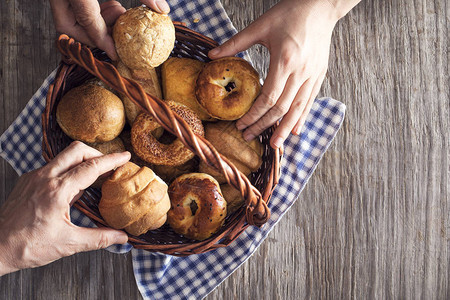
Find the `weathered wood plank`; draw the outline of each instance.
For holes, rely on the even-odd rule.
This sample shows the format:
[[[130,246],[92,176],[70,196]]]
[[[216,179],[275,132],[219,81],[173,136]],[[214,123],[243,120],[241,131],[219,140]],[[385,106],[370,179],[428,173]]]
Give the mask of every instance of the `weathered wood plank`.
[[[320,95],[329,95],[346,103],[348,107],[346,120],[337,138],[325,156],[300,198],[251,259],[232,275],[207,298],[229,299],[374,298],[405,298],[448,299],[450,286],[449,187],[450,169],[449,118],[450,112],[449,63],[449,30],[450,6],[445,0],[400,2],[399,1],[364,1],[337,25],[332,42],[329,71]],[[47,75],[57,64],[54,45],[55,34],[47,1],[23,1],[0,1],[0,93],[1,109],[0,132],[5,131]],[[131,255],[116,255],[103,251],[75,255],[38,269],[20,271],[0,278],[0,299],[92,299],[141,299],[132,272]],[[225,0],[223,4],[237,28],[243,28],[277,1],[247,1]],[[4,201],[18,176],[3,160],[0,164],[0,204]],[[259,70],[264,74],[268,64],[267,50],[255,46],[250,53]],[[136,5],[139,1],[122,1],[127,6]]]

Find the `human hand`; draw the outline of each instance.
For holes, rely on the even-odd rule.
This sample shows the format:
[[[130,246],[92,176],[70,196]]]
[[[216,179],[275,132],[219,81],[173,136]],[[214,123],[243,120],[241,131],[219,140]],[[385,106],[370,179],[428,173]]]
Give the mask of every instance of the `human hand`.
[[[20,269],[41,266],[77,252],[95,250],[107,247],[113,244],[125,244],[129,239],[124,232],[108,228],[85,228],[74,225],[70,220],[70,207],[82,194],[84,189],[90,186],[99,176],[120,166],[127,162],[130,158],[129,152],[104,155],[98,151],[80,142],[74,142],[58,155],[44,167],[21,176],[5,203],[0,209],[0,276]]]
[[[340,16],[333,5],[328,1],[294,0],[285,0],[280,2],[251,24],[222,45],[210,51],[209,56],[213,59],[228,56],[232,56],[247,49],[254,44],[260,44],[268,48],[270,55],[270,63],[267,77],[260,94],[251,108],[236,124],[239,130],[244,130],[244,139],[251,140],[283,117],[282,121],[273,134],[270,143],[273,148],[279,148],[290,133],[299,134],[315,98],[319,91],[327,70],[330,44],[333,29]]]
[[[119,16],[124,13],[126,9],[117,1],[109,1],[99,4],[97,0],[50,0],[55,26],[58,32],[65,33],[83,43],[91,46],[95,46],[105,51],[110,58],[114,60],[118,58],[110,32],[111,28]],[[165,0],[141,0],[141,3],[146,5],[157,12],[162,13],[169,13],[170,9]]]

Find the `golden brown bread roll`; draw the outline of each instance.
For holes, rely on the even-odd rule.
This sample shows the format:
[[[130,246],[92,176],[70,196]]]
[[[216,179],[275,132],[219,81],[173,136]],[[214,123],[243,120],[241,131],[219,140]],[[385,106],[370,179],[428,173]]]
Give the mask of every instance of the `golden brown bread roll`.
[[[221,154],[226,156],[239,170],[247,176],[258,170],[262,163],[263,145],[256,139],[249,142],[245,141],[242,135],[242,132],[237,129],[234,122],[220,121],[216,123],[209,123],[205,125],[205,137]],[[219,183],[226,183],[225,177],[220,173],[201,160],[198,171],[212,175]]]
[[[99,205],[99,209],[100,213],[108,225],[116,229],[124,229],[131,234],[137,236],[143,234],[149,230],[157,229],[165,223],[170,205],[170,201],[167,191],[168,187],[152,170],[146,167],[140,167],[133,163],[129,162],[118,168],[108,180],[106,180],[102,187],[102,196]]]
[[[239,191],[229,184],[221,184],[220,187],[225,200],[226,200],[227,204],[227,215],[229,215],[233,213],[241,207],[245,202],[245,200],[241,195]]]
[[[157,13],[146,7],[140,6],[128,10],[118,18],[114,25],[112,34],[118,55],[128,68],[135,70],[150,67],[156,67],[163,63],[169,56],[174,46],[175,38],[175,31],[174,26],[169,16]]]
[[[161,70],[162,88],[163,86],[164,99],[174,101],[185,105],[190,108],[199,116],[201,120],[211,120],[213,119],[202,107],[198,102],[195,93],[195,87],[197,78],[205,63],[194,59],[173,57],[163,63]]]
[[[206,64],[198,76],[196,84],[196,97],[201,106],[213,117],[223,120],[236,120],[243,116],[251,107],[256,98],[260,94],[261,86],[259,80],[259,76],[255,69],[246,60],[236,57],[227,57],[215,60]]]
[[[161,87],[159,81],[158,76],[155,69],[150,67],[145,68],[136,70],[132,70],[127,67],[122,61],[118,61],[116,67],[121,76],[135,81],[141,85],[146,93],[156,97],[162,99]],[[140,108],[125,95],[121,95],[123,102],[128,123],[132,125],[134,121],[138,114],[142,112]]]
[[[62,130],[70,137],[75,140],[79,140],[88,143],[100,143],[110,141],[117,137],[123,129],[125,122],[125,117],[124,108],[122,102],[115,94],[96,84],[88,83],[72,89],[63,96],[57,107],[56,116],[57,121]]]
[[[169,194],[171,203],[171,207],[168,213],[168,221],[174,231],[191,239],[202,240],[208,238],[216,232],[222,225],[226,216],[226,202],[221,194],[220,187],[216,180],[208,174],[194,173],[189,174],[185,174],[175,179],[169,187]]]

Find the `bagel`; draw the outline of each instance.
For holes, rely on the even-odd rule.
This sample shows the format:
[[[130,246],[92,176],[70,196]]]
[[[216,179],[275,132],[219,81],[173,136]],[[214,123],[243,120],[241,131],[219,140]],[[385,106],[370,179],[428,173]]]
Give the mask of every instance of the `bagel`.
[[[227,210],[227,204],[222,195],[219,184],[212,176],[201,173],[189,173],[181,176],[175,179],[169,187],[169,196],[171,204],[167,217],[170,225],[174,231],[185,236],[190,239],[201,240],[208,238],[216,232],[222,225],[226,216]]]
[[[261,86],[259,80],[259,75],[255,69],[245,60],[237,57],[225,57],[225,58],[214,60],[206,64],[198,76],[196,83],[196,96],[199,103],[212,117],[223,120],[236,120],[243,116],[251,107],[256,98],[260,94]]]
[[[142,113],[136,117],[131,130],[131,141],[134,152],[142,159],[147,162],[155,165],[178,166],[193,158],[196,155],[184,145],[181,140],[177,138],[169,144],[165,144],[161,142],[154,136],[154,132],[160,131],[162,127],[153,117],[146,113]],[[201,121],[195,113],[187,107],[181,104],[168,100],[167,104],[172,110],[187,122],[190,127],[196,135],[204,136],[204,129]]]

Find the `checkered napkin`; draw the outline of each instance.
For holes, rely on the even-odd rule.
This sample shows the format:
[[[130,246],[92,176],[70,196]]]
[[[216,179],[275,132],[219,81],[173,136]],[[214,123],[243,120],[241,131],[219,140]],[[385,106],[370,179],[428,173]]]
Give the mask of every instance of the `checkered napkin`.
[[[329,97],[315,100],[300,136],[290,136],[284,144],[285,150],[281,165],[281,175],[280,182],[274,191],[269,206],[271,210],[271,218],[262,228],[250,227],[239,236],[230,246],[199,255],[193,255],[182,258],[134,249],[129,245],[112,246],[108,250],[118,253],[123,253],[132,250],[134,272],[138,287],[145,299],[199,299],[204,297],[216,287],[252,255],[257,248],[296,200],[339,129],[344,117],[345,105]],[[42,136],[41,123],[41,114],[44,110],[45,98],[49,86],[53,81],[57,71],[53,71],[47,78],[18,117],[0,138],[0,155],[9,162],[19,175],[40,167],[45,164],[41,151]],[[211,37],[221,44],[236,32],[219,0],[188,1],[168,0],[172,10],[171,14],[172,20],[185,22],[188,27]],[[72,209],[71,215],[72,222],[80,226],[95,226],[90,220],[76,209]]]

